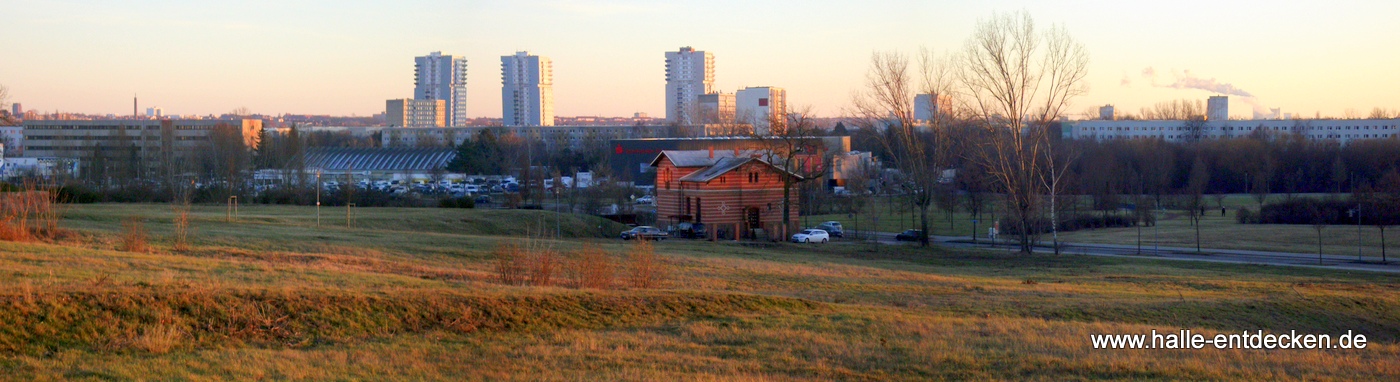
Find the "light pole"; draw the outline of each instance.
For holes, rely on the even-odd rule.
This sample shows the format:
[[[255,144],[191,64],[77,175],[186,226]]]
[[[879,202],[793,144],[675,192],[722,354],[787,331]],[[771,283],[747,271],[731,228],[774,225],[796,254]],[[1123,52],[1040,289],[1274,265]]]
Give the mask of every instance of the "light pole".
[[[316,214],[317,218],[316,222],[318,229],[321,225],[321,188],[322,190],[321,178],[322,170],[318,169],[316,173]],[[304,176],[304,172],[303,174],[298,176]]]

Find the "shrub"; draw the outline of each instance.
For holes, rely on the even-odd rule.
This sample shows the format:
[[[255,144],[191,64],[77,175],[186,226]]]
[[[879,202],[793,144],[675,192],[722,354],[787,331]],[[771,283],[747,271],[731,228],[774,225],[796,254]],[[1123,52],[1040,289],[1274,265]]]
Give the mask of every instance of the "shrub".
[[[133,217],[125,220],[122,224],[122,233],[119,242],[118,249],[123,251],[134,252],[146,252],[148,249],[147,236],[147,232],[142,221],[138,218]]]
[[[609,255],[599,248],[590,244],[586,244],[574,252],[566,267],[566,273],[574,287],[581,288],[607,289],[612,287],[614,279],[614,265]]]
[[[1321,200],[1306,198],[1289,199],[1263,205],[1258,214],[1249,216],[1254,223],[1263,224],[1313,224],[1318,217],[1323,218],[1322,224],[1341,224],[1354,223],[1354,220],[1349,221],[1348,212],[1354,205],[1341,200]],[[1320,215],[1314,216],[1314,212]]]
[[[1259,215],[1249,209],[1244,207],[1239,207],[1236,212],[1236,217],[1237,223],[1244,224],[1259,224]]]
[[[528,249],[526,256],[528,260],[527,265],[529,272],[529,281],[530,285],[539,286],[546,286],[553,285],[560,266],[560,262],[559,255],[551,248],[547,248],[542,245],[542,241],[535,240],[530,242],[527,247]]]
[[[187,203],[175,206],[175,216],[173,220],[174,228],[174,239],[173,250],[178,251],[189,251],[189,235],[190,231],[189,218],[189,213],[190,207]]]
[[[627,257],[628,271],[628,282],[632,288],[653,288],[660,287],[666,276],[666,268],[664,262],[655,252],[651,243],[645,240],[639,240],[630,246]]]
[[[527,276],[528,268],[526,264],[526,252],[516,243],[508,241],[497,245],[493,252],[496,258],[496,269],[500,282],[507,285],[524,285],[527,280]]]
[[[439,208],[466,208],[470,209],[475,207],[475,200],[470,197],[456,197],[452,198],[444,198],[439,200]]]

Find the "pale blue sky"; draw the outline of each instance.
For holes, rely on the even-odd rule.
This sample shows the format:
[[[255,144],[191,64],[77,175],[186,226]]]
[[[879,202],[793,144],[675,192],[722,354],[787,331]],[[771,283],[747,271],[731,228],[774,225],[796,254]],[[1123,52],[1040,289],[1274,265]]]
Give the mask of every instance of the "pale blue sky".
[[[998,11],[1027,10],[1041,25],[1062,24],[1090,50],[1090,93],[1075,102],[1074,113],[1109,102],[1128,112],[1156,102],[1182,98],[1203,99],[1213,93],[1201,90],[1154,87],[1142,72],[1153,67],[1162,86],[1186,75],[1228,83],[1256,96],[1258,104],[1304,114],[1340,115],[1349,107],[1365,113],[1375,106],[1400,109],[1400,22],[1400,2],[1388,1],[858,1],[703,1],[681,2],[616,1],[245,1],[0,1],[0,83],[10,86],[12,99],[30,109],[126,114],[132,93],[140,94],[142,108],[155,105],[177,114],[223,113],[243,105],[259,113],[366,115],[382,112],[385,99],[412,97],[413,56],[439,51],[469,58],[469,117],[500,117],[500,57],[522,49],[554,59],[556,115],[624,116],[636,112],[663,115],[664,52],[687,45],[716,54],[718,89],[731,92],[746,85],[786,87],[791,105],[808,105],[821,115],[839,115],[861,85],[872,51],[898,50],[914,54],[922,45],[942,52],[960,49],[976,21]],[[1242,97],[1232,97],[1231,114],[1247,116],[1251,107]]]

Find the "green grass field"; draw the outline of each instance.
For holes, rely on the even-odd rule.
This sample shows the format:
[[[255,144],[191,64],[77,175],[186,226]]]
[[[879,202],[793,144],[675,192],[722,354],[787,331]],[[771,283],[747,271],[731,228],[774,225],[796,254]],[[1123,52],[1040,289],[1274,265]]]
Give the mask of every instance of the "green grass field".
[[[61,225],[75,233],[56,243],[0,243],[0,375],[8,379],[387,379],[642,380],[1217,379],[1393,380],[1400,377],[1400,276],[1327,270],[1074,256],[1018,255],[843,243],[755,247],[732,243],[670,240],[656,245],[669,274],[661,288],[576,289],[564,286],[508,286],[498,282],[492,248],[530,232],[561,232],[565,238],[537,243],[566,253],[589,244],[604,249],[620,264],[633,245],[609,238],[622,228],[593,218],[528,211],[361,208],[354,227],[345,227],[344,210],[327,209],[318,229],[312,207],[244,206],[237,222],[228,222],[224,206],[194,207],[190,251],[171,250],[172,208],[164,205],[75,205],[66,210]],[[1368,335],[1370,347],[1354,350],[1094,350],[1089,334],[1173,331],[1184,328],[1209,333],[1259,329],[1337,334],[1351,330]],[[116,251],[123,220],[142,217],[153,249],[145,253]]]
[[[1258,204],[1252,195],[1227,195],[1222,202],[1227,209],[1225,216],[1221,215],[1215,198],[1207,195],[1207,204],[1211,207],[1201,221],[1201,248],[1313,253],[1317,253],[1319,234],[1312,225],[1274,225],[1240,224],[1236,222],[1236,208],[1243,207],[1257,209]],[[833,220],[842,222],[846,229],[855,229],[859,226],[884,232],[897,232],[918,227],[917,215],[913,214],[908,206],[900,206],[897,198],[892,204],[884,200],[871,204],[869,212],[860,216],[848,214],[834,214],[805,217],[804,225],[814,226],[824,221]],[[1381,260],[1381,233],[1375,226],[1331,225],[1325,227],[1321,233],[1323,253],[1332,255],[1359,256],[1369,260]],[[1158,225],[1154,227],[1142,227],[1141,239],[1143,247],[1162,246],[1195,248],[1197,232],[1184,211],[1167,210],[1158,215]],[[1061,233],[1061,240],[1071,242],[1128,245],[1138,245],[1140,231],[1136,228],[1106,228]],[[964,212],[953,212],[951,225],[946,212],[935,208],[929,214],[930,232],[935,235],[950,236],[969,236],[973,231],[972,216]],[[1400,254],[1400,230],[1388,229],[1385,233],[1387,259]],[[976,226],[979,237],[986,237],[988,224],[994,220],[985,215]],[[1282,195],[1272,195],[1270,200],[1283,199]],[[1299,195],[1296,197],[1322,197],[1322,195]],[[1050,240],[1047,234],[1042,240]]]

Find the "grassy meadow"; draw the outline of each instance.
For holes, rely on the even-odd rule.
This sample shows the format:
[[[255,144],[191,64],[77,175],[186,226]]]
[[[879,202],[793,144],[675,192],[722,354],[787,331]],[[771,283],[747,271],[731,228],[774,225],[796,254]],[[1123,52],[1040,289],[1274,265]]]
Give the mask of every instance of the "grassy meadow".
[[[1075,256],[1019,255],[849,243],[765,246],[673,240],[655,244],[665,275],[659,287],[634,287],[623,281],[635,245],[611,238],[624,227],[593,218],[534,211],[362,208],[347,228],[344,209],[324,208],[320,228],[311,207],[242,206],[237,221],[229,221],[225,206],[195,206],[191,212],[188,248],[174,249],[176,211],[169,205],[66,205],[60,225],[71,233],[56,241],[0,242],[0,379],[223,379],[634,380],[1223,379],[1396,380],[1400,372],[1400,276],[1328,270]],[[1368,335],[1370,347],[1351,350],[1095,350],[1088,335],[1182,330],[1208,333],[1263,329],[1337,335],[1350,330]],[[602,250],[618,275],[608,288],[575,288],[566,284],[519,286],[500,283],[496,249],[532,232],[558,233],[561,238],[529,240],[530,248],[557,251],[566,259],[586,247]],[[128,246],[133,218],[139,218],[148,236],[145,251],[117,250]]]

